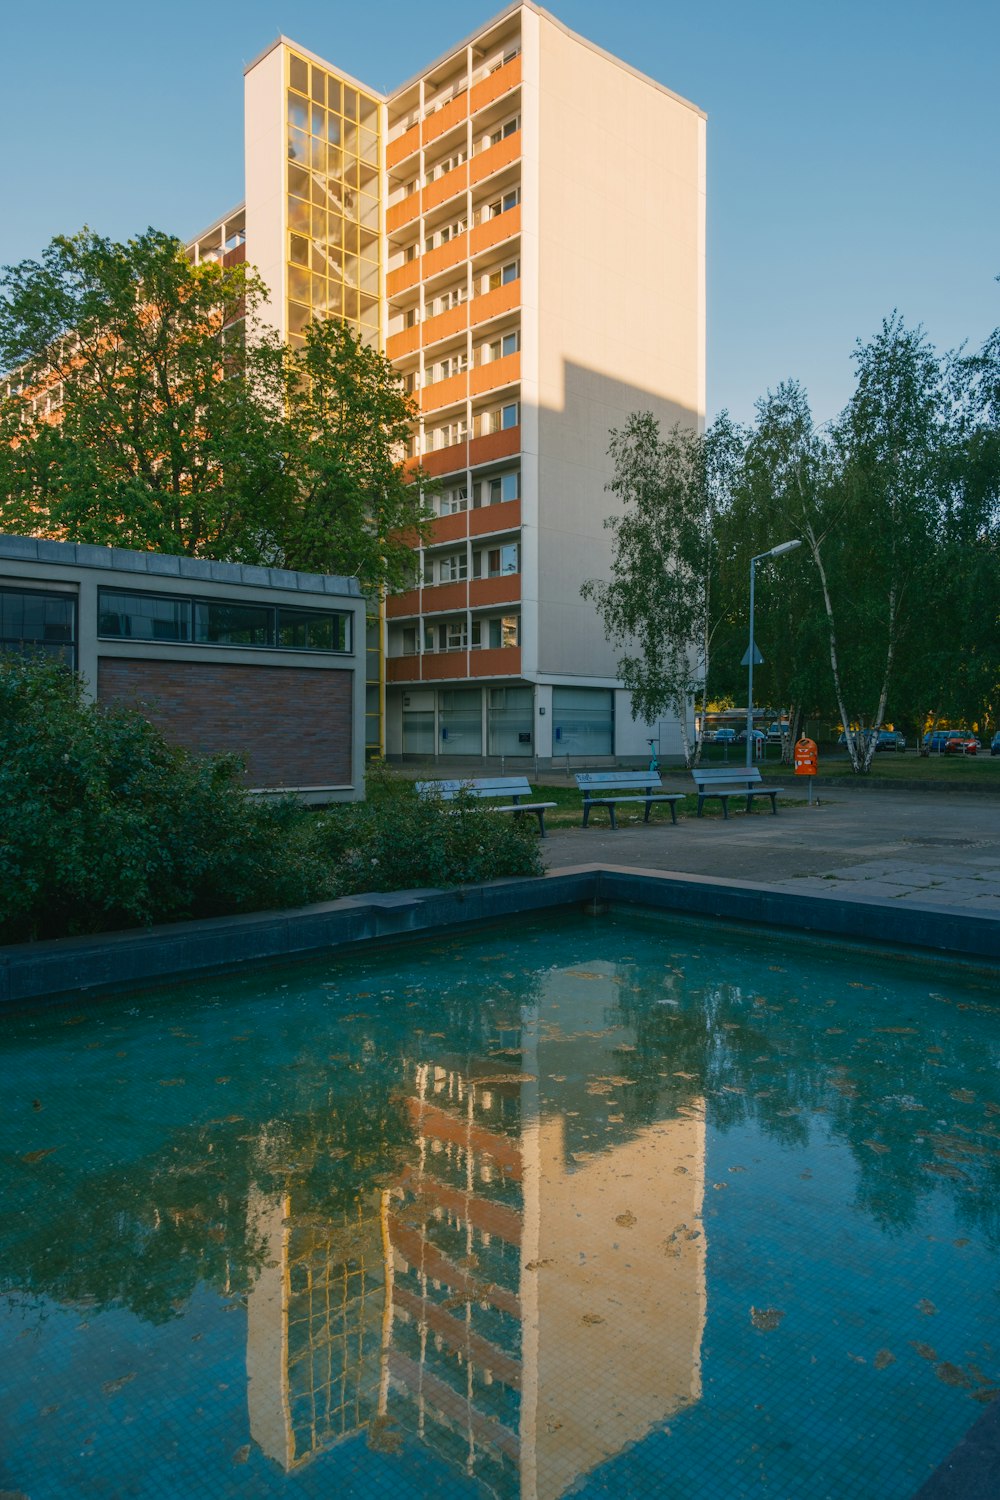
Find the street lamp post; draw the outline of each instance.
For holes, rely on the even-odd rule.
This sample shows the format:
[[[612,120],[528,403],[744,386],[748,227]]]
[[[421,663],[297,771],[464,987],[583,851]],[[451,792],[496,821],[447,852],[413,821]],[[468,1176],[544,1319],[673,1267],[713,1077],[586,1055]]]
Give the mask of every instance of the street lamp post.
[[[762,664],[763,660],[757,653],[754,636],[754,616],[755,566],[757,562],[782,555],[801,546],[801,538],[779,544],[768,551],[751,558],[750,565],[749,645],[745,661],[748,671],[746,750],[746,767],[751,768],[753,756],[753,672],[755,661]]]

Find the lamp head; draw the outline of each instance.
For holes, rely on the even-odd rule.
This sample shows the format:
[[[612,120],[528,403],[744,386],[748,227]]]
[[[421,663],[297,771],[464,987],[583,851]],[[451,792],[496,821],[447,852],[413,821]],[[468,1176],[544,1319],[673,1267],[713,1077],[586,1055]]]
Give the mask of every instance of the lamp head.
[[[794,550],[802,545],[801,539],[794,539],[775,546],[765,556],[774,557],[779,556]]]

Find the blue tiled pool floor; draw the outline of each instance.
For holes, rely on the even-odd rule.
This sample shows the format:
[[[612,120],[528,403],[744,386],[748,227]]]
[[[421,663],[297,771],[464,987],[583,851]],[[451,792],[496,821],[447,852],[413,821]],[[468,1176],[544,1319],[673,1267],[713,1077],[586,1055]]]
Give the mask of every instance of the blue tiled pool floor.
[[[165,992],[43,1010],[8,1019],[0,1051],[5,1107],[0,1127],[5,1212],[0,1229],[0,1489],[44,1497],[533,1495],[863,1497],[910,1497],[991,1400],[1000,1376],[1000,1093],[996,1002],[990,982],[943,966],[661,920],[615,916],[558,920]]]

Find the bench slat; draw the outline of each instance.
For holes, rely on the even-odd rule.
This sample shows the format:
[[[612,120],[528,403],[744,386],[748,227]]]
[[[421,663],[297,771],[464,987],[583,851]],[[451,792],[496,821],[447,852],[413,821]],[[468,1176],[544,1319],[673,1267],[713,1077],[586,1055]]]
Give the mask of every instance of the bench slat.
[[[776,816],[776,796],[784,793],[784,789],[770,786],[764,783],[759,767],[753,766],[739,770],[730,767],[694,768],[691,773],[698,794],[697,816],[702,816],[704,802],[708,798],[718,797],[722,803],[724,820],[728,820],[728,801],[730,797],[746,797],[748,814],[752,809],[753,797],[764,796],[771,798],[772,812]]]
[[[532,789],[526,777],[494,777],[415,782],[417,796],[427,798],[438,797],[446,803],[464,795],[485,801],[493,799],[512,799],[508,805],[489,807],[491,811],[519,814],[530,813],[538,818],[540,837],[547,837],[544,821],[544,812],[558,805],[553,802],[521,802],[520,798],[532,796]]]
[[[617,827],[615,807],[620,802],[641,802],[645,804],[645,820],[648,824],[653,802],[669,803],[672,821],[676,825],[676,803],[684,799],[684,793],[662,793],[660,789],[662,784],[658,772],[640,771],[577,773],[575,779],[583,797],[583,828],[588,826],[591,811],[599,806],[609,811],[610,825],[613,830]]]

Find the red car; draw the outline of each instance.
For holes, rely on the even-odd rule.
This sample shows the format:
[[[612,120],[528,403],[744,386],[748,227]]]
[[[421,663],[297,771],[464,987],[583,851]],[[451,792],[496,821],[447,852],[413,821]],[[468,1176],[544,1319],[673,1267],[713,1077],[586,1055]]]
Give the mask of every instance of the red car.
[[[976,737],[957,734],[947,738],[943,747],[943,754],[962,754],[975,755],[980,747],[980,743]]]

